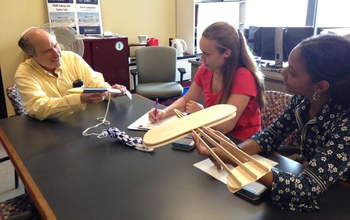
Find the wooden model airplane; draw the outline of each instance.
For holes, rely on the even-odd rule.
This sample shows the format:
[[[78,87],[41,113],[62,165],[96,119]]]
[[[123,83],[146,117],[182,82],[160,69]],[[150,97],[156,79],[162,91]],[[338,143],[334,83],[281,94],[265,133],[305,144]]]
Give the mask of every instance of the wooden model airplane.
[[[163,146],[193,133],[200,138],[203,144],[215,159],[223,168],[228,173],[227,182],[227,186],[230,192],[234,193],[236,192],[246,185],[259,179],[271,170],[270,164],[258,161],[238,148],[234,143],[227,140],[216,134],[209,128],[234,118],[236,114],[236,107],[226,104],[218,104],[186,116],[181,112],[175,109],[175,113],[179,118],[179,119],[151,129],[144,135],[144,146],[150,148],[155,148]],[[208,145],[206,142],[207,141],[224,152],[237,166],[231,170],[227,166],[214,152]],[[239,155],[244,158],[244,162],[238,159],[230,153],[218,143],[224,143],[232,149]]]

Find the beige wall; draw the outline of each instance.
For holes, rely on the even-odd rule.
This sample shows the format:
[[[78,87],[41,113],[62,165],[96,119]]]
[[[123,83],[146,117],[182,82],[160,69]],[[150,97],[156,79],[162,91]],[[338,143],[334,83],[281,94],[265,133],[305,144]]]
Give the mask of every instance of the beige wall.
[[[176,26],[175,22],[176,18],[176,0],[100,0],[103,26],[103,31],[108,31],[129,37],[129,43],[134,43],[138,42],[137,37],[138,34],[146,34],[150,37],[158,37],[160,45],[168,45],[168,38],[175,37],[175,32]],[[35,25],[40,25],[48,22],[47,1],[43,0],[0,0],[0,63],[4,87],[13,83],[13,77],[19,63],[23,61],[24,56],[17,44],[21,32],[28,27]],[[8,115],[13,115],[13,108],[6,97]]]

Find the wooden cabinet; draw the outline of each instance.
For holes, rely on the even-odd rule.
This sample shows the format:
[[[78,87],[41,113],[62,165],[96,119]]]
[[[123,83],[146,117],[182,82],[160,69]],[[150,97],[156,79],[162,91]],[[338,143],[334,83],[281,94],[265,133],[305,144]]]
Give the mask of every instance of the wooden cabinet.
[[[128,41],[128,37],[119,37],[115,38],[104,38],[88,39],[84,39],[84,46],[85,48],[83,58],[94,70],[102,73],[106,81],[112,85],[116,83],[121,84],[125,86],[130,89],[129,63],[128,60],[129,54]]]

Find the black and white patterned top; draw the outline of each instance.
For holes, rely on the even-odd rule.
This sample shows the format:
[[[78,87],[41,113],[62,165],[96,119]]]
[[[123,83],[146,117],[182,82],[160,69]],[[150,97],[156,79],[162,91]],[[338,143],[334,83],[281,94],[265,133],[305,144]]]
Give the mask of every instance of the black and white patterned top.
[[[308,164],[300,174],[296,175],[273,168],[272,199],[275,205],[281,208],[297,211],[313,211],[319,209],[316,198],[337,180],[341,180],[349,182],[350,152],[350,110],[335,104],[330,100],[314,118],[308,121],[306,120],[310,103],[308,99],[302,96],[293,96],[290,104],[284,112],[272,125],[252,137],[255,140],[259,143],[263,150],[267,153],[276,151],[278,147],[285,138],[288,135],[295,130],[302,153]]]

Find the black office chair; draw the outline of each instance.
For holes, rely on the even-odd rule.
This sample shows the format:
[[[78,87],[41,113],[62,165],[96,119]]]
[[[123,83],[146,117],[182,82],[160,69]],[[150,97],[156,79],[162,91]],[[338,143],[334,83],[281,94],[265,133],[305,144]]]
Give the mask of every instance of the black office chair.
[[[131,69],[130,72],[133,76],[134,86],[136,93],[153,100],[157,98],[161,101],[164,101],[170,98],[178,97],[182,95],[183,91],[182,83],[183,79],[183,76],[186,72],[184,68],[177,68],[180,73],[180,83],[176,82],[176,64],[177,60],[176,49],[172,47],[160,46],[151,46],[138,49],[135,51],[136,63],[137,69]]]

